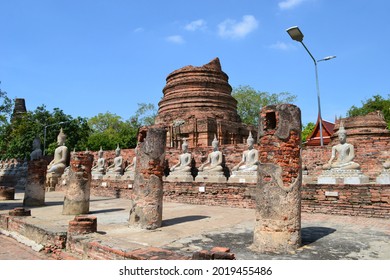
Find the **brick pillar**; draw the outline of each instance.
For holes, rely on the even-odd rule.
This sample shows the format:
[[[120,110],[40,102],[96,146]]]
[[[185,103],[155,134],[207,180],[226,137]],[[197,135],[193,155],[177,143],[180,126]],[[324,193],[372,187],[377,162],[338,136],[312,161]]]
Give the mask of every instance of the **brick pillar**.
[[[69,221],[68,228],[68,234],[71,234],[76,235],[97,232],[97,217],[93,216],[89,216],[79,215],[81,216],[76,216],[73,220]]]
[[[11,187],[4,186],[0,186],[0,200],[14,200],[15,194],[15,188]]]
[[[85,214],[89,213],[90,195],[91,174],[91,170],[93,161],[93,155],[86,152],[81,152],[77,153],[72,153],[70,162],[69,179],[69,184],[66,191],[64,201],[62,215],[76,215]]]
[[[47,168],[47,162],[41,158],[37,160],[32,160],[28,162],[27,181],[25,187],[25,191],[23,203],[24,206],[43,206],[45,203],[45,180]]]
[[[254,232],[254,239],[253,248],[261,252],[266,252],[285,253],[293,251],[299,247],[301,243],[301,189],[302,179],[301,158],[300,154],[301,150],[301,116],[300,109],[293,105],[285,104],[264,107],[260,112],[259,127],[259,159],[261,163],[259,167],[258,176],[258,182],[255,195],[256,199],[256,220]]]
[[[131,201],[129,220],[129,225],[146,229],[153,229],[161,227],[162,221],[163,193],[163,182],[162,178],[164,174],[164,165],[166,141],[166,128],[155,126],[140,131],[140,135],[138,143],[138,147],[136,157],[136,161],[135,177],[133,185],[133,195]]]

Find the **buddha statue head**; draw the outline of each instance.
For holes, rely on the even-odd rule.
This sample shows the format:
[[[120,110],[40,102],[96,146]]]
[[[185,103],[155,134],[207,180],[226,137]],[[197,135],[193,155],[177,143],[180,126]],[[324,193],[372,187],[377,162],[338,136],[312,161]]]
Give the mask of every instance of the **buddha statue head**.
[[[117,144],[117,147],[115,151],[116,155],[116,157],[119,157],[120,155],[121,150],[119,146],[119,144]]]
[[[340,126],[337,135],[338,133],[338,137],[341,144],[344,144],[346,141],[346,131],[344,127],[343,122],[340,122]]]
[[[57,137],[57,140],[58,146],[61,146],[65,144],[66,139],[66,135],[64,133],[62,128],[61,127],[60,132]]]
[[[218,150],[218,145],[219,143],[217,138],[215,134],[214,133],[214,138],[212,142],[212,146],[215,152],[216,151]]]
[[[183,138],[183,142],[182,147],[183,153],[187,153],[188,149],[188,145],[187,140],[186,138]]]
[[[253,148],[254,140],[252,136],[252,134],[250,130],[249,135],[247,139],[248,148],[251,149]]]

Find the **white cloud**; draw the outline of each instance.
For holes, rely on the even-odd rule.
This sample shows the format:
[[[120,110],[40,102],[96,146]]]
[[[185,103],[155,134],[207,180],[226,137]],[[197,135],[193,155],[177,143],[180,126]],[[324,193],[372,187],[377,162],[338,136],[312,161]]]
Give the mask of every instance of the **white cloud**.
[[[306,0],[284,0],[286,1],[279,2],[278,5],[280,9],[284,10],[291,9],[299,5]]]
[[[135,33],[139,33],[144,31],[144,28],[140,27],[139,27],[135,29],[134,30]]]
[[[278,40],[278,42],[269,46],[270,48],[279,50],[286,51],[294,48],[295,47],[291,44],[288,44],[283,42],[279,42]]]
[[[236,39],[239,38],[243,38],[253,31],[258,27],[258,22],[254,16],[250,15],[244,15],[241,22],[237,22],[234,20],[228,19],[224,21],[218,25],[218,33],[221,37],[228,38],[232,38]]]
[[[193,21],[186,25],[185,26],[184,28],[189,31],[204,30],[207,28],[206,23],[206,21],[202,19],[197,20]]]
[[[177,35],[174,35],[166,37],[166,40],[169,42],[177,44],[184,44],[185,42],[185,40],[181,37],[183,36]]]

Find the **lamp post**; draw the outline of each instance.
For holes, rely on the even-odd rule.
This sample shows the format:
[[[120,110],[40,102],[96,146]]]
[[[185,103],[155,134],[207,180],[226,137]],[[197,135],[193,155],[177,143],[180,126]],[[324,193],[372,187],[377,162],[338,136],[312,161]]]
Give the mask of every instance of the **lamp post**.
[[[71,121],[61,121],[63,122],[53,123],[55,124],[45,125],[44,128],[44,144],[43,155],[45,155],[46,147],[46,137],[47,127],[50,127],[56,125],[64,124],[69,122]]]
[[[294,27],[291,27],[286,30],[292,39],[301,43],[312,59],[314,63],[315,68],[316,86],[317,93],[318,107],[318,115],[320,130],[320,142],[321,148],[323,145],[323,141],[322,120],[321,111],[320,98],[320,93],[318,77],[317,63],[321,61],[326,61],[334,58],[337,56],[328,56],[322,59],[318,60],[315,59],[306,46],[303,42],[303,38],[304,36],[303,34],[297,26],[292,26]]]

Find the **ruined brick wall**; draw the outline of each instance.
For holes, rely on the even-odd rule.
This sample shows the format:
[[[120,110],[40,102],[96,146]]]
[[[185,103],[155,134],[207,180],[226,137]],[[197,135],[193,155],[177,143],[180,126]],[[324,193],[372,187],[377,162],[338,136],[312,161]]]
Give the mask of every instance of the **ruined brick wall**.
[[[216,206],[234,207],[243,208],[254,208],[255,204],[253,193],[256,184],[221,183],[201,183],[195,182],[191,183],[171,182],[164,182],[164,201],[171,202]]]
[[[360,186],[352,185],[325,185],[307,184],[302,187],[302,195],[301,208],[302,212],[317,213],[384,218],[390,218],[390,185],[383,185],[369,184]],[[222,183],[214,184],[196,183],[164,182],[164,201],[168,202],[230,207],[249,208],[253,209],[255,205],[253,193],[256,184]],[[103,181],[93,179],[91,187],[91,195],[98,196],[128,199],[132,196],[132,189],[128,186],[132,184],[130,181],[123,181],[107,182],[107,185],[102,186]],[[324,192],[338,192],[338,197],[330,196],[326,196]],[[205,191],[200,193],[199,188],[205,186]]]
[[[367,185],[324,185],[308,184],[303,187],[302,192],[302,212],[333,214],[341,215],[360,216],[383,218],[390,218],[390,185],[377,185],[373,184]]]

